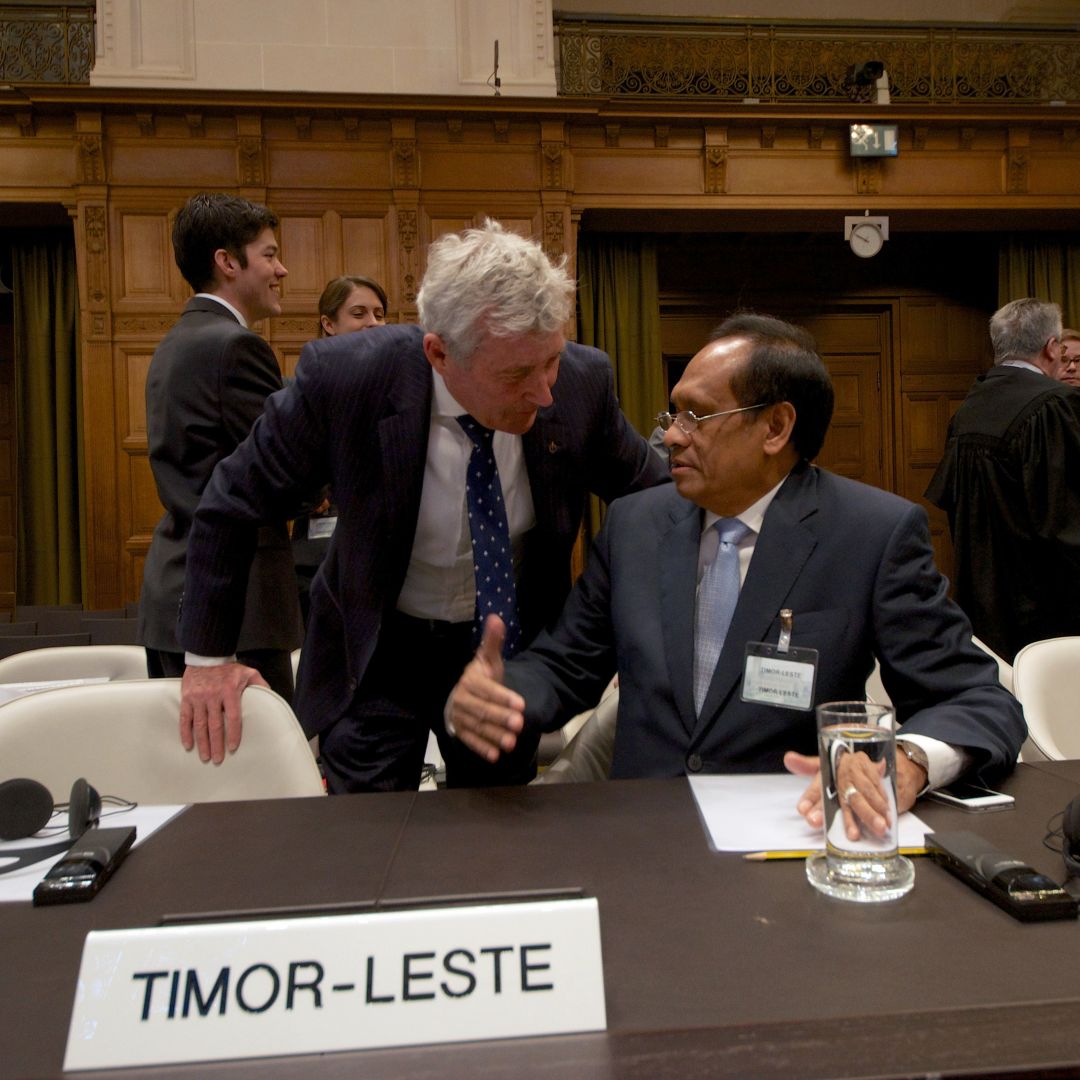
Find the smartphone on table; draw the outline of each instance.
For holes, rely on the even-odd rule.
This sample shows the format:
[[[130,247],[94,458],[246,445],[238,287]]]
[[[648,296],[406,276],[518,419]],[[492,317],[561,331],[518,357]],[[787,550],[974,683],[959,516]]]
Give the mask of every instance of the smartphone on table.
[[[992,790],[980,785],[965,781],[960,781],[941,789],[929,792],[928,797],[949,805],[955,806],[970,812],[987,812],[1013,808],[1015,800],[1012,796]]]

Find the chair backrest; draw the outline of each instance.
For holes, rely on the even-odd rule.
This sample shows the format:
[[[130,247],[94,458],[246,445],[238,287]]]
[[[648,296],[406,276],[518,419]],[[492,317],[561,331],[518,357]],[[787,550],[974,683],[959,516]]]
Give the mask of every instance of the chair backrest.
[[[7,657],[18,653],[43,649],[90,645],[90,633],[66,633],[64,634],[43,634],[8,636],[0,636],[0,657]]]
[[[145,680],[94,684],[50,690],[20,698],[0,707],[0,780],[26,776],[41,782],[55,795],[68,791],[76,778],[84,777],[100,792],[150,804],[164,804],[323,795],[321,776],[299,723],[286,701],[267,688],[250,686],[242,696],[243,737],[239,750],[218,766],[202,763],[195,752],[184,752],[178,734],[180,679]]]
[[[0,683],[41,681],[55,679],[106,677],[111,680],[147,679],[145,648],[133,645],[100,645],[80,644],[61,647],[32,649],[0,658]]]
[[[1030,735],[1021,753],[1025,761],[1070,759],[1080,757],[1080,647],[1080,636],[1047,639],[1028,644],[1017,653],[1013,663],[1014,692],[1023,707]]]
[[[596,707],[586,714],[580,714],[584,719],[569,742],[550,765],[531,783],[542,784],[595,781],[608,779],[613,761],[619,694],[617,687],[609,686]]]
[[[119,617],[93,618],[83,617],[81,630],[90,633],[90,645],[138,645],[138,620]]]

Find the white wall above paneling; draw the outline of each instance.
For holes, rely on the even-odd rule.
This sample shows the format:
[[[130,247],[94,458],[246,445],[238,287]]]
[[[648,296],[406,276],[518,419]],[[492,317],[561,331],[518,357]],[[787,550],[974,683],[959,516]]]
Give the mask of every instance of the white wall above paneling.
[[[551,0],[410,0],[395,4],[372,0],[98,0],[96,64],[91,74],[92,86],[174,86],[179,82],[192,88],[357,93],[494,94],[494,42],[499,40],[499,71],[502,95],[555,96]]]

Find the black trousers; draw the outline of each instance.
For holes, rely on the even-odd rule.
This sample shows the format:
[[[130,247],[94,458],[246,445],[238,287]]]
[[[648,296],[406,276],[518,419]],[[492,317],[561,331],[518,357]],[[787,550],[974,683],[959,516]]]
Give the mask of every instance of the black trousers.
[[[443,710],[446,698],[475,652],[471,623],[449,623],[411,618],[396,612],[384,626],[376,651],[348,712],[320,737],[320,753],[330,793],[415,790],[419,784],[429,732],[434,730],[447,768],[447,787],[486,787],[528,783],[536,774],[536,754],[540,735],[520,736],[515,750],[491,765],[444,731]]]
[[[238,662],[257,669],[272,689],[292,705],[294,694],[294,685],[290,652],[276,649],[262,649],[237,652]],[[148,673],[151,678],[182,678],[185,670],[184,653],[146,648]]]

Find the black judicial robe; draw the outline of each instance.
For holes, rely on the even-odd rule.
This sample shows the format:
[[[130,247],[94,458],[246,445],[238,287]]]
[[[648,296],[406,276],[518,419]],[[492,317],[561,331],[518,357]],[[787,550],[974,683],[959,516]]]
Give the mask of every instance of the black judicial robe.
[[[1027,368],[999,365],[977,379],[949,425],[945,454],[926,492],[927,499],[947,512],[956,555],[956,597],[980,638],[1010,663],[1023,645],[1044,638],[1080,634],[1080,391]]]

